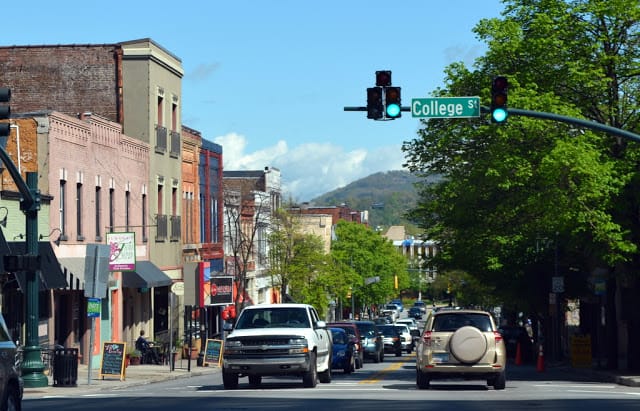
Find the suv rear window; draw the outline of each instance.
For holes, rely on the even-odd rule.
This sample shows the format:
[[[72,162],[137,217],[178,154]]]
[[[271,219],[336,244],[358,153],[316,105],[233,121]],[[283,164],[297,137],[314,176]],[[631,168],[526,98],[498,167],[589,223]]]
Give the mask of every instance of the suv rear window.
[[[493,331],[491,325],[490,319],[487,315],[474,313],[452,313],[448,314],[443,314],[437,315],[434,319],[433,325],[432,327],[433,331],[448,331],[452,332],[464,326],[469,325],[475,327],[484,332]]]

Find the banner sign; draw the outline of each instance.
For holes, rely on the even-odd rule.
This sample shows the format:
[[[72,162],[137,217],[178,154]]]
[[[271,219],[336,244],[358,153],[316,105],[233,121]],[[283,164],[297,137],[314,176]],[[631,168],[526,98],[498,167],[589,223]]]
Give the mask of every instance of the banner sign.
[[[210,277],[210,304],[215,305],[227,305],[233,303],[233,277],[229,276],[225,276],[221,277]]]
[[[135,271],[136,254],[135,251],[135,233],[131,232],[121,232],[117,233],[106,233],[106,239],[107,243],[110,247],[109,260],[109,271]]]

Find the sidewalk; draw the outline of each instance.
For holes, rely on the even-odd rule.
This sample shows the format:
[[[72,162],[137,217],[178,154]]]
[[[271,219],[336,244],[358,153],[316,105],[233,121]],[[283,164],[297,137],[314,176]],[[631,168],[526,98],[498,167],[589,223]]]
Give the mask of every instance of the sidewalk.
[[[177,359],[174,370],[170,370],[169,365],[131,365],[125,368],[124,380],[120,380],[118,376],[106,376],[102,380],[98,369],[91,369],[91,379],[89,380],[88,365],[79,364],[76,386],[53,386],[53,377],[49,376],[49,383],[47,387],[25,388],[24,393],[25,398],[31,398],[45,396],[57,396],[82,395],[94,393],[108,389],[122,389],[135,386],[181,378],[219,373],[221,368],[211,365],[198,368],[196,360],[191,360],[190,372],[187,359]]]

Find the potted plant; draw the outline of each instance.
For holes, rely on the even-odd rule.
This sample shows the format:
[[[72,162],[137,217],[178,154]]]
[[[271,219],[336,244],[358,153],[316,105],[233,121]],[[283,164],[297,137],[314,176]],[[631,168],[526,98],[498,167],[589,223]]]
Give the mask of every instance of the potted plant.
[[[127,355],[127,356],[129,360],[129,364],[132,365],[139,365],[141,362],[142,352],[136,349],[132,349]]]

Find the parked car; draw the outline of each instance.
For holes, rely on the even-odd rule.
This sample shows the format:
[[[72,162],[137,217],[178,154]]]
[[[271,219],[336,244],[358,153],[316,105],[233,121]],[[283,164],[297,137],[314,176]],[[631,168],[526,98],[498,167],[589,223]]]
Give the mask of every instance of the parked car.
[[[1,401],[0,406],[0,410],[21,410],[24,386],[23,381],[20,375],[20,370],[16,367],[18,352],[18,348],[11,338],[3,316],[0,313],[0,397]]]
[[[394,325],[400,334],[401,336],[401,342],[402,350],[406,351],[409,355],[413,351],[414,347],[413,337],[412,336],[408,326],[406,324],[396,323]]]
[[[339,328],[344,329],[348,336],[353,339],[355,348],[355,363],[356,369],[362,368],[364,363],[364,346],[360,332],[358,328],[354,323],[348,322],[334,322],[332,323],[328,323],[326,327]]]
[[[424,314],[420,308],[413,306],[415,307],[411,307],[408,312],[409,317],[416,319],[422,319]]]
[[[379,328],[383,336],[384,348],[385,352],[393,353],[397,357],[402,356],[402,337],[395,325],[391,324],[392,325],[380,325]]]
[[[344,329],[331,327],[332,328],[328,328],[332,336],[333,347],[332,364],[331,369],[342,369],[345,374],[349,374],[355,371],[355,357],[356,357],[354,340],[346,333]]]
[[[535,349],[533,340],[529,335],[525,327],[521,326],[501,326],[499,330],[505,342],[507,354],[507,358],[515,359],[516,356],[518,343],[520,344],[521,360],[526,363],[530,363],[534,361],[535,355]]]
[[[383,338],[377,325],[373,321],[363,320],[354,321],[352,322],[357,326],[360,333],[365,357],[372,358],[374,362],[378,363],[384,361],[384,347]]]
[[[490,313],[485,311],[456,309],[457,310],[440,310],[431,314],[428,318],[424,328],[422,337],[416,349],[416,384],[419,389],[429,388],[431,380],[436,379],[464,378],[468,380],[475,379],[485,380],[487,384],[497,390],[503,390],[506,385],[506,347],[502,336],[499,332]]]

